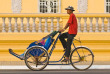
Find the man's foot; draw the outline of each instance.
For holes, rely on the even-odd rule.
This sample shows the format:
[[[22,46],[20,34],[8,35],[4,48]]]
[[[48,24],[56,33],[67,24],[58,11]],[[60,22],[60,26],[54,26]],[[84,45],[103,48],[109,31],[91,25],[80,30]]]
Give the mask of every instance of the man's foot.
[[[23,58],[22,56],[15,53],[14,53],[12,49],[9,49],[9,53],[22,60],[24,60],[24,56]]]
[[[70,60],[68,59],[64,59],[60,62],[68,62]]]

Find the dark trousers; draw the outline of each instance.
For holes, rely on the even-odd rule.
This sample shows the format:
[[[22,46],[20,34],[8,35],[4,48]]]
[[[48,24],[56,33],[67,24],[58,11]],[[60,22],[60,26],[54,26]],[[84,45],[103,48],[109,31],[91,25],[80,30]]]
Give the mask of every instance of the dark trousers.
[[[73,40],[76,35],[77,34],[70,34],[67,32],[62,34],[61,34],[59,38],[62,44],[64,49],[66,49],[65,54],[66,57],[69,57],[71,49],[71,45]],[[64,39],[67,38],[67,41]]]

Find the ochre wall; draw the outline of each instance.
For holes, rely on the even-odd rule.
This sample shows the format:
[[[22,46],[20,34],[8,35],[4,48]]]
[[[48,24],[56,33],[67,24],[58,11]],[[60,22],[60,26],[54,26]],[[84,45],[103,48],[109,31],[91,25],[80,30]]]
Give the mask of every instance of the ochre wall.
[[[105,13],[105,5],[104,7],[105,3],[105,0],[88,0],[88,8],[87,13]],[[21,13],[38,13],[38,0],[22,0],[22,8]],[[78,0],[61,0],[61,13],[66,13],[65,8],[69,6],[73,6],[76,11],[73,13],[79,13],[77,8],[78,4]],[[13,13],[11,7],[11,0],[0,0],[0,13]]]

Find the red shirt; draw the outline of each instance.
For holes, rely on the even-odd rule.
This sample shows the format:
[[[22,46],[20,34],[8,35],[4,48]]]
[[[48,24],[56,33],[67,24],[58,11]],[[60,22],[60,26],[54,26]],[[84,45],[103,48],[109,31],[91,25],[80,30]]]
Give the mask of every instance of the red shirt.
[[[77,34],[77,20],[74,14],[73,13],[71,14],[70,15],[69,19],[67,23],[69,23],[69,28],[68,33],[71,34]]]

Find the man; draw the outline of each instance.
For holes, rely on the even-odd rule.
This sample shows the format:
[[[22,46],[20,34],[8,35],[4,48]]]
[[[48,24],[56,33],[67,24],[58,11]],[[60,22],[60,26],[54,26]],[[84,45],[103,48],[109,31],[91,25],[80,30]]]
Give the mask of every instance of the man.
[[[62,34],[61,35],[59,38],[62,44],[64,49],[65,49],[65,57],[63,61],[62,59],[62,62],[66,62],[70,60],[69,59],[71,47],[72,42],[74,38],[77,34],[77,20],[74,14],[73,15],[73,11],[75,11],[73,7],[71,6],[67,6],[69,7],[64,9],[67,10],[67,14],[71,15],[70,16],[69,19],[67,23],[63,29],[59,30],[60,32],[64,32],[69,26],[69,28],[68,32],[66,32]],[[64,39],[67,38],[67,41]]]

